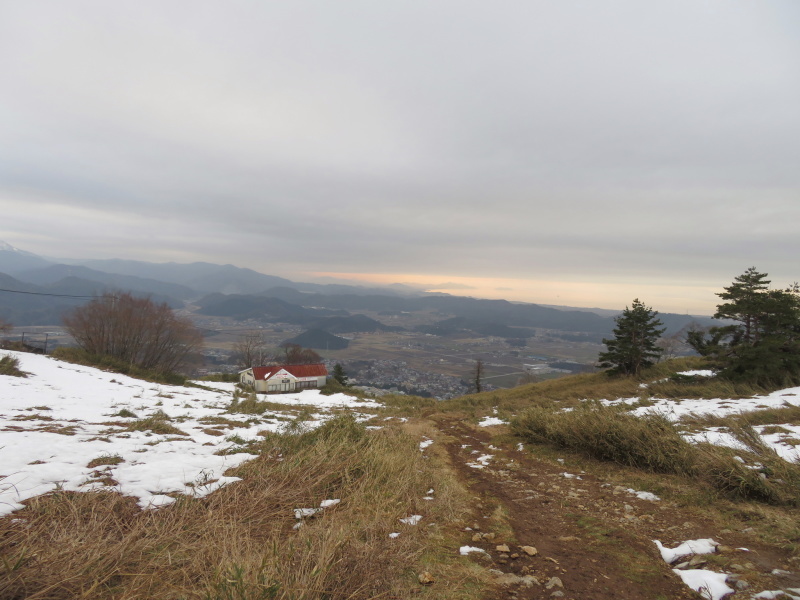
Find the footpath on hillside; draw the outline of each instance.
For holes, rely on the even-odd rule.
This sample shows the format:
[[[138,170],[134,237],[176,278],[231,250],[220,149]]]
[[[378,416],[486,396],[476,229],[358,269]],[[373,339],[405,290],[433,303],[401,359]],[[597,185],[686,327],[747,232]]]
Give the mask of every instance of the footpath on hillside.
[[[690,518],[674,505],[601,480],[589,474],[569,472],[555,461],[539,459],[521,445],[493,442],[492,429],[474,427],[450,416],[433,416],[453,468],[475,498],[473,522],[463,533],[462,553],[491,571],[497,585],[485,598],[604,600],[672,599],[714,597],[712,593],[699,594],[683,583],[662,558],[654,539],[671,548],[686,540],[712,538],[719,543],[716,554],[694,556],[690,569],[703,569],[707,562],[741,573],[727,579],[735,598],[751,598],[756,592],[800,587],[800,577],[786,574],[786,558],[777,550],[760,545],[744,532],[723,531],[693,514]]]

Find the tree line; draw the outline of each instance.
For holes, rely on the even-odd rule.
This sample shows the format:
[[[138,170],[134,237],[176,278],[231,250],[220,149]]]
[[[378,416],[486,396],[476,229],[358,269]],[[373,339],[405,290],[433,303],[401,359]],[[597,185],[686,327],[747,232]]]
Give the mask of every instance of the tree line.
[[[251,367],[280,364],[285,365],[314,364],[322,362],[322,357],[312,349],[303,347],[293,343],[283,343],[276,349],[270,346],[262,334],[257,332],[242,334],[234,345],[231,359],[240,369],[246,369]]]
[[[686,342],[699,354],[708,358],[710,367],[716,370],[719,377],[736,381],[745,381],[764,386],[797,385],[800,381],[800,287],[796,283],[785,289],[770,289],[768,275],[751,267],[716,295],[722,299],[713,317],[725,323],[707,330],[697,329],[688,332]],[[600,365],[612,374],[635,375],[658,360],[662,352],[657,343],[664,331],[655,311],[636,299],[615,320],[614,338],[602,340],[608,349],[599,356]]]

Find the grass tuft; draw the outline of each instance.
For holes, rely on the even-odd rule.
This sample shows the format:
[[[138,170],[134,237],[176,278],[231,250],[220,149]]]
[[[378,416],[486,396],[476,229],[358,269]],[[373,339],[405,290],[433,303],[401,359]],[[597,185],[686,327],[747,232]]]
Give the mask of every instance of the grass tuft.
[[[232,413],[256,415],[262,415],[268,411],[273,412],[283,412],[290,408],[284,405],[263,400],[259,400],[255,392],[244,393],[236,390],[230,405],[227,407],[227,412]]]
[[[570,411],[560,411],[533,406],[511,422],[512,431],[529,442],[543,443],[577,452],[596,459],[655,472],[675,474],[706,482],[723,495],[735,499],[748,499],[777,505],[800,506],[800,465],[783,460],[760,436],[750,424],[741,419],[726,421],[729,430],[744,448],[740,451],[709,444],[691,444],[683,438],[678,427],[661,414],[653,413],[637,416],[620,407],[611,407],[587,403]],[[750,461],[750,465],[741,462],[743,453]]]
[[[125,428],[130,431],[149,431],[153,433],[164,435],[178,435],[185,436],[189,434],[170,424],[170,417],[164,411],[159,410],[149,417],[128,423]]]
[[[728,398],[734,399],[749,398],[755,395],[769,392],[769,389],[755,385],[739,382],[734,382],[716,377],[700,377],[672,376],[665,380],[657,381],[649,384],[648,388],[652,396],[656,397],[677,399]]]
[[[0,358],[0,375],[3,375],[19,377],[27,377],[27,374],[19,369],[19,359],[10,355],[5,355]]]
[[[677,429],[665,416],[658,413],[649,413],[639,418],[632,414],[624,407],[605,406],[594,403],[585,403],[570,411],[563,412],[537,407],[530,408],[511,422],[512,430],[525,439],[538,443],[547,442],[561,448],[571,449],[598,459],[656,472],[675,473],[690,473],[694,467],[692,446],[682,437]]]
[[[90,461],[87,465],[87,468],[94,468],[99,466],[110,465],[116,465],[126,461],[120,456],[118,455],[104,455]]]
[[[124,408],[111,416],[116,416],[126,418],[139,418],[136,414],[129,410],[125,408]]]

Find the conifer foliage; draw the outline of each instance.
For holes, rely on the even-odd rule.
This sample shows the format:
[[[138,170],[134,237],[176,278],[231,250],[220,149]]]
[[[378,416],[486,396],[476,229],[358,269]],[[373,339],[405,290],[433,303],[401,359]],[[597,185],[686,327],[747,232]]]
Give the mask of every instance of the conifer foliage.
[[[714,318],[728,320],[729,324],[711,328],[708,332],[698,331],[690,332],[687,341],[699,353],[710,358],[722,377],[733,380],[745,381],[769,387],[800,384],[800,288],[795,284],[784,290],[769,289],[768,274],[758,272],[755,267],[750,267],[722,292],[717,294],[724,302],[718,306]]]
[[[333,379],[338,383],[343,386],[347,386],[349,378],[344,369],[340,363],[335,363],[332,374]]]
[[[626,307],[622,314],[615,318],[616,325],[613,339],[603,339],[603,343],[607,346],[608,350],[599,355],[600,367],[609,369],[610,373],[615,374],[636,375],[643,369],[655,363],[662,352],[656,343],[666,329],[659,327],[663,324],[655,317],[658,313],[635,298],[630,308]]]

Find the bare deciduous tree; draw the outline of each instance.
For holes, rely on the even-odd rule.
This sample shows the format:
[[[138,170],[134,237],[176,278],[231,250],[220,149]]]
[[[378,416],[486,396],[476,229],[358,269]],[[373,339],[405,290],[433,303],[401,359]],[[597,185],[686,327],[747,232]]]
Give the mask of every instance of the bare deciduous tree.
[[[534,373],[530,371],[526,371],[517,379],[517,386],[527,385],[537,383],[541,380],[539,376]]]
[[[280,364],[292,365],[307,364],[314,364],[323,362],[321,356],[312,349],[303,347],[297,344],[291,343],[285,343],[281,345],[281,351],[273,356],[273,360]]]
[[[106,294],[72,311],[63,318],[67,330],[81,348],[92,354],[111,356],[141,368],[165,372],[177,371],[186,363],[188,358],[202,346],[202,336],[189,319],[176,316],[170,307],[164,303],[158,305],[148,298],[138,298],[129,293]]]
[[[682,338],[679,333],[672,336],[660,338],[656,343],[656,346],[661,349],[661,355],[659,361],[664,360],[670,360],[676,358],[683,347],[685,345]]]
[[[239,340],[233,345],[233,359],[240,368],[245,369],[256,366],[264,365],[272,360],[272,355],[269,351],[266,341],[261,333],[257,332],[251,332],[240,336]]]

